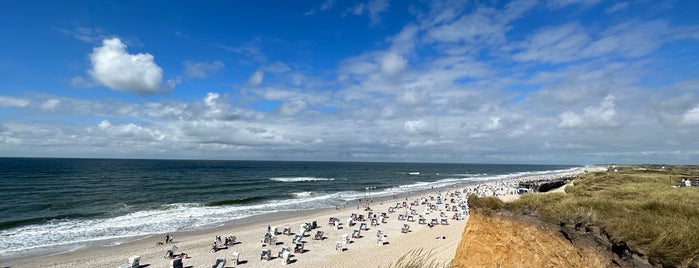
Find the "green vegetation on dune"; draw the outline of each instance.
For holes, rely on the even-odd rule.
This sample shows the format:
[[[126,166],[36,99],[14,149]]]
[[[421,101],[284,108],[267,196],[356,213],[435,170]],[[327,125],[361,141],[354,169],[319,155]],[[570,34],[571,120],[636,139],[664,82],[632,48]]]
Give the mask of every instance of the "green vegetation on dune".
[[[574,184],[565,188],[566,193],[556,193],[540,195],[534,194],[525,194],[518,200],[504,205],[508,210],[524,214],[537,213],[545,220],[554,223],[569,221],[598,226],[608,234],[613,241],[624,241],[632,248],[644,251],[652,262],[660,263],[667,267],[697,266],[699,262],[699,187],[672,188],[684,178],[699,178],[699,170],[685,168],[666,172],[624,170],[612,173],[594,173],[582,175],[574,180]]]

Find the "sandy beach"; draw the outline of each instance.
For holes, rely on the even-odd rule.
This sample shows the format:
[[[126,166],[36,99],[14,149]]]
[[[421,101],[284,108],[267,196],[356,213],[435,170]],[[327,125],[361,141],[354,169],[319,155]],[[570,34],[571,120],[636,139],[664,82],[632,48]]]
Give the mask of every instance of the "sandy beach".
[[[266,267],[283,265],[283,259],[276,256],[284,246],[292,250],[288,265],[295,267],[386,267],[413,250],[422,250],[429,253],[436,262],[447,264],[453,259],[468,219],[466,203],[467,195],[472,193],[484,196],[498,196],[505,199],[515,198],[517,183],[526,180],[553,179],[580,173],[579,169],[573,171],[551,175],[540,175],[451,187],[379,199],[358,201],[345,207],[330,209],[275,213],[231,221],[222,226],[205,230],[173,233],[175,239],[169,244],[164,243],[166,233],[158,234],[118,245],[93,247],[54,255],[5,261],[4,267],[117,267],[128,262],[130,256],[140,256],[140,264],[149,267],[171,267],[171,259],[164,257],[173,244],[177,246],[175,254],[186,253],[187,257],[183,259],[183,267],[212,267],[218,258],[226,259],[225,267]],[[351,236],[355,229],[360,229],[361,220],[349,227],[347,221],[353,213],[368,218],[370,212],[376,215],[387,214],[384,222],[372,227],[371,220],[365,220],[368,230],[362,230],[359,238],[350,238],[349,243],[342,243],[342,251],[336,250],[336,244],[346,235]],[[299,233],[301,224],[317,222],[318,228],[308,231],[302,239],[304,247],[303,252],[294,252],[294,234]],[[262,243],[269,226],[282,232],[284,227],[290,227],[292,235],[276,234],[277,244]],[[226,237],[235,236],[237,242],[213,252],[212,247],[216,236]],[[441,222],[442,218],[447,218],[448,225],[439,224],[429,228],[427,224],[418,224],[419,215],[423,215],[427,223],[434,218]],[[261,260],[262,249],[271,249],[272,260]],[[399,219],[399,214],[409,215],[412,207],[414,222]],[[386,243],[382,244],[377,242],[378,229],[385,235]],[[341,224],[341,229],[329,224],[329,218],[337,218]],[[322,241],[313,239],[318,229],[324,232]],[[233,261],[234,251],[239,253],[239,263],[235,266]],[[405,223],[411,226],[408,233],[401,232]],[[460,220],[453,219],[456,212],[463,216]],[[395,212],[388,211],[392,206]]]
[[[199,231],[173,233],[174,237],[172,244],[161,244],[166,234],[159,234],[114,246],[90,248],[48,256],[5,262],[1,266],[18,267],[117,267],[128,262],[129,256],[140,255],[140,264],[150,267],[170,267],[171,260],[163,257],[174,244],[178,249],[177,254],[184,252],[189,256],[183,260],[184,267],[211,267],[218,257],[227,259],[226,267],[266,267],[282,265],[282,259],[277,257],[277,253],[284,247],[294,248],[294,235],[277,234],[277,244],[267,244],[263,247],[262,241],[269,225],[281,229],[286,226],[290,227],[293,233],[298,233],[301,224],[316,221],[319,228],[308,231],[303,239],[304,253],[293,253],[288,264],[293,267],[346,267],[387,266],[412,250],[432,251],[433,259],[447,264],[453,257],[467,221],[467,216],[459,220],[452,220],[453,212],[445,211],[445,205],[437,205],[440,209],[425,215],[428,223],[432,217],[441,220],[439,216],[441,209],[447,215],[448,225],[437,225],[431,228],[424,224],[418,224],[418,215],[414,215],[415,221],[398,220],[398,214],[406,212],[406,208],[395,209],[395,213],[388,213],[389,207],[395,207],[398,202],[402,204],[407,198],[408,204],[420,198],[430,199],[431,195],[434,199],[428,203],[436,205],[437,191],[430,193],[418,194],[380,201],[365,202],[360,207],[358,202],[353,207],[295,212],[285,212],[249,218],[230,222],[221,227]],[[351,238],[349,244],[343,244],[343,252],[335,250],[336,242],[341,240],[344,234],[352,234],[354,229],[359,229],[361,221],[351,227],[347,225],[347,219],[353,214],[368,216],[368,212],[379,214],[384,211],[388,217],[378,226],[371,226],[370,221],[365,221],[369,229],[361,232],[360,238]],[[235,245],[225,247],[215,252],[210,252],[216,235],[226,237],[231,235],[235,236],[237,241]],[[465,201],[466,195],[445,200],[451,206],[457,206]],[[262,248],[271,249],[273,260],[260,260]],[[327,224],[330,217],[338,218],[342,224],[341,230]],[[377,230],[381,230],[386,237],[387,242],[383,245],[377,243]],[[313,237],[318,229],[324,232],[324,240],[314,240]],[[459,188],[441,189],[442,197],[452,193]],[[234,252],[239,252],[239,265],[233,265],[232,257]],[[418,214],[423,214],[426,205],[412,206]],[[404,224],[410,224],[410,230],[407,234],[400,232]],[[364,205],[370,206],[371,211],[365,211]]]

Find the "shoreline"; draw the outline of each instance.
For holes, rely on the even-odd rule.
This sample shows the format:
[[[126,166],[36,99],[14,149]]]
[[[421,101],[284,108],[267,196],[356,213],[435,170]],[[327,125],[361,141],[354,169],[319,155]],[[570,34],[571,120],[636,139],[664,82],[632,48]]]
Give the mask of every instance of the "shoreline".
[[[290,226],[294,232],[299,224],[315,220],[326,233],[327,240],[315,241],[307,237],[303,239],[310,248],[310,252],[294,255],[294,265],[301,267],[312,267],[324,262],[328,254],[355,255],[357,259],[366,261],[365,256],[378,256],[370,263],[381,262],[386,265],[417,247],[408,247],[424,243],[424,248],[432,251],[440,249],[434,257],[441,261],[449,261],[453,257],[460,238],[460,234],[466,224],[468,217],[460,221],[450,221],[449,225],[427,228],[416,223],[410,223],[412,232],[407,234],[401,234],[400,230],[405,221],[397,221],[397,213],[389,214],[388,222],[384,225],[379,226],[389,237],[389,244],[378,248],[373,237],[375,231],[372,227],[364,236],[347,245],[348,250],[344,252],[334,252],[334,241],[340,239],[342,234],[353,232],[349,229],[334,230],[325,225],[328,217],[336,217],[344,221],[351,213],[366,214],[361,207],[357,208],[359,201],[355,200],[338,209],[327,208],[269,213],[231,220],[210,228],[197,230],[173,232],[174,240],[180,251],[188,253],[192,258],[184,260],[185,266],[197,266],[212,265],[217,257],[231,258],[233,251],[241,252],[241,260],[248,260],[244,267],[266,266],[264,262],[256,260],[261,249],[259,241],[267,225],[278,226]],[[140,255],[142,264],[150,264],[150,267],[169,267],[169,263],[162,258],[169,245],[155,245],[164,240],[165,232],[134,238],[116,245],[86,247],[71,251],[45,255],[14,256],[0,260],[0,265],[15,267],[69,267],[77,265],[82,266],[116,266],[127,261],[130,255]],[[465,190],[476,185],[490,185],[494,187],[503,182],[516,180],[527,176],[521,176],[516,178],[464,183],[446,187],[407,192],[394,195],[369,198],[374,212],[386,212],[392,201],[415,200],[426,196]],[[207,253],[215,235],[226,236],[232,235],[236,236],[241,243],[215,253]],[[293,247],[292,243],[286,242],[293,237],[279,236],[284,245],[271,247],[274,254],[281,246]],[[581,173],[584,167],[580,167],[564,173]],[[342,264],[353,261],[342,257]],[[461,198],[465,201],[467,195],[465,191]],[[443,240],[434,239],[442,236],[447,238]],[[366,262],[360,262],[356,265],[366,265]]]

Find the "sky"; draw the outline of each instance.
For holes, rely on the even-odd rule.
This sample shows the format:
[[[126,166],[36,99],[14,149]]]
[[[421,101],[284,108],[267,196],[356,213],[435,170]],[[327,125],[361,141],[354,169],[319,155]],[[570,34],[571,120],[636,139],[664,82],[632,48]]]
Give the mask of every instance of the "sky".
[[[0,157],[51,157],[351,161],[563,164],[636,163],[699,164],[699,1],[516,0],[512,1],[400,1],[392,0],[239,1],[8,1],[0,2]]]

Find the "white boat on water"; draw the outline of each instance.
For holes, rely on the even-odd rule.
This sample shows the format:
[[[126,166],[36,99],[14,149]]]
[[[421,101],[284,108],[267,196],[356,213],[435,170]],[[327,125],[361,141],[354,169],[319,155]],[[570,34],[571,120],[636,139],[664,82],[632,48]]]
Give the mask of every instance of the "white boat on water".
[[[420,172],[409,172],[409,175],[420,175]]]

